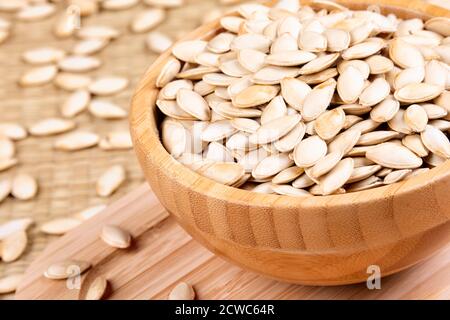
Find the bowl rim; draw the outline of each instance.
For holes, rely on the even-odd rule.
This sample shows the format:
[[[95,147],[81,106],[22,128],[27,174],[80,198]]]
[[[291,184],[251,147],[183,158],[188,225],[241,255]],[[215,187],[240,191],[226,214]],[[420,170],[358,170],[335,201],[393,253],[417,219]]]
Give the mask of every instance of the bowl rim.
[[[410,196],[426,187],[437,188],[446,182],[450,182],[450,160],[424,173],[394,184],[376,187],[372,189],[336,195],[305,197],[298,197],[283,195],[258,193],[221,184],[201,175],[180,163],[167,152],[161,142],[155,113],[157,108],[155,104],[158,90],[155,85],[156,78],[165,62],[171,55],[170,49],[164,53],[149,67],[140,81],[131,101],[130,122],[130,127],[134,148],[145,154],[146,160],[163,170],[172,178],[185,187],[194,191],[219,200],[258,207],[303,208],[318,208],[331,203],[335,206],[346,206],[356,204],[373,203],[397,196]],[[355,0],[337,0],[336,2],[349,7],[377,5],[387,12],[396,10],[427,17],[440,16],[450,17],[450,10],[432,5],[419,0],[367,0],[355,2]],[[188,40],[209,38],[220,30],[219,18],[196,29],[178,41],[180,42]],[[311,4],[314,0],[302,0],[301,4]]]

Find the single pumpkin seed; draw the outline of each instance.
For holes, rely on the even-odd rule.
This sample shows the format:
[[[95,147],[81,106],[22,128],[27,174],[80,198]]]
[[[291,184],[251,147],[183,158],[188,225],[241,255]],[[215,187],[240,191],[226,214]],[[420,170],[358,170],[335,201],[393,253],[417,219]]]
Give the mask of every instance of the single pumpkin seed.
[[[57,67],[53,65],[47,65],[49,66],[36,67],[29,70],[22,75],[19,81],[19,84],[24,87],[37,86],[43,85],[49,83],[54,79],[57,74]]]
[[[24,230],[20,230],[8,236],[2,241],[1,254],[0,254],[2,261],[7,263],[12,262],[20,258],[20,257],[24,252],[26,248],[28,240],[26,232]]]
[[[102,96],[114,95],[123,90],[127,87],[129,82],[127,78],[119,77],[112,76],[110,77],[103,77],[95,80],[90,84],[88,88],[91,93],[95,95]]]
[[[103,276],[99,276],[94,279],[94,280],[90,285],[87,291],[86,295],[85,300],[101,300],[105,293],[108,286],[108,281]]]
[[[127,111],[123,109],[119,106],[111,102],[105,100],[97,99],[93,99],[90,103],[88,108],[90,113],[94,116],[101,119],[121,119],[127,117]]]
[[[168,300],[194,300],[195,298],[195,292],[191,285],[188,285],[190,284],[184,282],[180,282],[172,289],[168,297]]]
[[[18,199],[23,200],[29,200],[35,197],[37,193],[38,189],[38,184],[35,178],[28,174],[22,173],[17,175],[13,178],[12,183],[11,195]]]
[[[312,136],[303,140],[295,147],[294,152],[294,159],[297,166],[302,167],[310,167],[314,165],[326,155],[327,151],[327,146],[325,142],[318,136]]]
[[[405,169],[401,170],[395,170],[387,175],[386,176],[384,179],[383,183],[386,184],[392,184],[400,181],[404,179],[407,175],[411,173],[413,171],[410,169]]]
[[[385,143],[378,145],[371,148],[365,153],[367,158],[384,167],[395,169],[408,169],[417,168],[422,165],[422,159],[418,157],[411,151],[406,147],[391,143]]]
[[[112,225],[105,225],[102,229],[101,235],[101,239],[107,244],[113,247],[118,248],[124,249],[129,247],[131,243],[131,234],[118,226]]]
[[[70,133],[56,140],[54,144],[54,148],[58,150],[67,151],[76,151],[92,147],[98,144],[99,140],[98,135],[90,132],[78,131],[79,132]]]
[[[67,132],[74,129],[76,125],[76,123],[70,120],[57,118],[49,118],[40,121],[31,126],[29,129],[30,134],[34,136],[46,136],[58,134],[62,133]]]
[[[44,273],[44,276],[49,279],[61,280],[81,275],[83,273],[88,270],[91,266],[91,263],[79,260],[74,260],[71,259],[59,261],[50,265]]]
[[[97,181],[96,186],[97,195],[103,197],[107,197],[116,191],[125,180],[126,176],[124,167],[120,165],[114,165],[109,168],[101,175]]]
[[[0,294],[5,294],[15,292],[16,290],[23,278],[23,274],[12,274],[14,275],[10,275],[0,278]]]
[[[166,16],[165,10],[157,8],[152,8],[143,11],[138,14],[132,21],[130,27],[131,31],[135,33],[140,33],[147,32],[154,28],[163,22]]]
[[[424,131],[426,126],[428,122],[428,117],[426,111],[419,105],[415,104],[410,106],[405,110],[404,117],[405,122],[413,132],[420,132]]]
[[[445,134],[441,131],[432,126],[427,125],[424,131],[420,133],[422,141],[426,148],[435,154],[446,159],[450,158],[450,144],[449,140]]]
[[[412,151],[417,155],[422,158],[428,156],[429,153],[427,149],[424,145],[419,134],[412,134],[410,135],[406,135],[402,140],[402,144],[406,147]]]
[[[69,217],[65,217],[67,218],[56,218],[52,220],[50,220],[44,223],[40,226],[40,231],[46,234],[53,235],[62,235],[77,227],[81,224],[81,220],[80,220],[76,218]]]

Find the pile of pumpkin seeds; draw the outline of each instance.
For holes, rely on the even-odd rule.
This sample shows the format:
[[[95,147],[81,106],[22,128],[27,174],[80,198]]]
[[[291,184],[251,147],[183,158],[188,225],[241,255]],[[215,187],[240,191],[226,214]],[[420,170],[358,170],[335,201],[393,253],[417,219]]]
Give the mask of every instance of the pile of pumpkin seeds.
[[[301,6],[298,1],[285,0],[272,7],[254,3],[240,5],[237,14],[220,18],[221,29],[211,39],[185,41],[174,45],[171,56],[162,68],[155,85],[160,89],[156,104],[165,117],[161,125],[161,139],[168,152],[181,163],[202,175],[223,184],[256,192],[294,196],[329,195],[364,190],[405,180],[429,170],[450,158],[450,143],[448,137],[450,125],[450,18],[437,17],[424,21],[418,18],[401,19],[392,14],[382,15],[377,7],[354,11],[328,0],[315,0],[311,6]]]

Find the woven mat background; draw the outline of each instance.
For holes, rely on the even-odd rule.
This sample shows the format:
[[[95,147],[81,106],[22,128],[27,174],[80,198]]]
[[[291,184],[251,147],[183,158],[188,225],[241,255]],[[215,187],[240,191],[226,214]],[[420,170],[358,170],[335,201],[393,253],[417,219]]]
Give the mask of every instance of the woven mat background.
[[[36,224],[28,231],[29,243],[27,250],[19,261],[7,264],[0,262],[0,276],[24,271],[28,265],[45,247],[55,237],[43,235],[36,226],[52,218],[70,215],[90,206],[111,202],[127,193],[144,181],[140,168],[132,150],[126,151],[103,151],[97,148],[70,153],[52,150],[53,137],[45,138],[30,137],[16,143],[17,155],[20,162],[18,166],[5,172],[0,173],[0,177],[26,172],[37,178],[39,183],[39,192],[37,197],[30,201],[20,201],[10,197],[0,204],[0,224],[13,218],[32,217]],[[0,46],[0,122],[13,121],[28,126],[41,119],[54,116],[59,117],[59,107],[70,93],[56,88],[51,84],[34,88],[21,88],[16,84],[21,73],[31,67],[21,61],[20,54],[26,50],[43,46],[54,46],[70,50],[76,39],[58,40],[51,34],[52,26],[57,15],[40,22],[15,24],[13,36],[5,43]],[[130,80],[130,87],[116,96],[105,98],[115,102],[127,109],[134,89],[144,72],[157,56],[149,51],[144,44],[145,34],[140,35],[132,34],[128,31],[128,25],[133,16],[146,6],[140,5],[131,9],[117,12],[106,11],[94,16],[83,18],[82,25],[96,24],[113,26],[122,32],[122,36],[97,55],[103,62],[102,68],[88,74],[93,76],[108,75],[126,76]],[[189,0],[183,8],[167,10],[167,19],[158,29],[174,38],[199,26],[203,15],[215,7],[217,1],[205,0]],[[127,180],[114,195],[106,199],[96,197],[95,182],[105,169],[114,164],[122,164],[126,168]],[[116,129],[128,129],[128,120],[98,120],[85,112],[75,118],[79,129],[93,130],[101,136]],[[0,14],[1,17],[10,18],[9,14]]]
[[[71,153],[56,151],[52,149],[53,138],[37,138],[29,137],[22,141],[16,142],[17,156],[20,162],[18,166],[0,174],[0,177],[21,172],[30,173],[39,180],[39,195],[31,201],[19,201],[10,197],[0,204],[0,224],[13,218],[32,217],[35,221],[35,225],[29,229],[28,235],[30,240],[26,252],[19,261],[7,264],[0,262],[0,277],[10,274],[24,272],[29,263],[37,256],[54,237],[44,235],[38,231],[36,226],[52,218],[70,215],[92,205],[109,203],[122,196],[144,181],[133,151],[103,151],[97,148]],[[54,46],[69,50],[75,42],[73,38],[66,40],[57,40],[52,34],[51,30],[57,16],[54,16],[41,22],[23,23],[15,23],[12,37],[5,43],[0,46],[0,122],[7,121],[19,122],[26,126],[46,117],[59,116],[59,107],[70,93],[55,88],[52,84],[35,88],[20,88],[16,83],[23,71],[31,67],[22,62],[20,58],[21,53],[28,49],[44,46]],[[88,74],[93,76],[104,75],[115,75],[124,76],[131,80],[127,90],[110,99],[125,108],[129,108],[129,102],[134,88],[144,72],[157,56],[146,49],[144,42],[145,34],[140,35],[132,34],[128,31],[128,25],[133,16],[145,8],[142,4],[136,7],[122,11],[104,11],[100,14],[84,18],[81,25],[100,24],[112,26],[120,30],[124,34],[117,40],[112,42],[107,48],[97,55],[103,62],[102,68]],[[207,13],[219,6],[219,0],[186,0],[186,5],[180,8],[168,10],[166,21],[156,29],[169,35],[174,39],[199,26]],[[103,199],[96,196],[95,183],[102,172],[113,164],[123,164],[127,172],[127,181],[111,198]],[[93,131],[103,136],[115,129],[128,127],[127,120],[108,121],[95,119],[86,112],[75,118],[79,128]],[[427,0],[435,4],[450,8],[450,0]],[[10,19],[12,15],[0,13],[0,16]],[[65,7],[61,3],[59,11]]]

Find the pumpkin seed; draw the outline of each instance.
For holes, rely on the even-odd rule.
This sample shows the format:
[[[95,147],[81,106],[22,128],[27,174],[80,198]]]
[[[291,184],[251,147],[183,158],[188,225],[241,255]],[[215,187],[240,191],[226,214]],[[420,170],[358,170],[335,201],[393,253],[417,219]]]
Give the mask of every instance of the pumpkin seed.
[[[17,123],[11,122],[3,122],[1,123],[0,124],[0,136],[4,136],[14,141],[21,140],[27,137],[27,132],[23,126]]]
[[[127,87],[129,82],[128,79],[120,77],[103,77],[93,81],[88,88],[91,93],[95,95],[104,96],[116,94],[123,90]]]
[[[354,164],[352,158],[345,158],[338,163],[332,170],[320,178],[319,185],[321,189],[323,195],[328,195],[333,193],[336,191],[346,183],[350,177],[353,171]]]
[[[153,31],[149,33],[148,33],[146,37],[146,44],[148,49],[153,52],[159,54],[163,53],[171,47],[172,47],[173,43],[172,39],[168,36],[158,31]]]
[[[18,218],[20,219],[16,219],[10,220],[0,225],[0,241],[2,241],[11,235],[19,231],[25,231],[35,222],[30,218]]]
[[[301,115],[295,114],[281,117],[273,120],[259,127],[255,133],[250,136],[249,141],[254,144],[260,144],[260,145],[276,141],[285,135],[289,132],[298,124],[301,119]]]
[[[97,205],[95,206],[89,207],[75,214],[74,217],[80,220],[84,221],[89,219],[93,217],[104,210],[106,207],[106,205]]]
[[[363,180],[373,175],[377,172],[382,168],[380,165],[370,165],[366,166],[354,167],[350,177],[347,181],[347,183],[352,183]]]
[[[195,63],[195,57],[206,49],[207,43],[206,41],[196,40],[190,40],[192,41],[187,41],[179,43],[174,45],[172,49],[172,54],[180,60],[187,62]]]
[[[11,195],[18,199],[23,200],[29,200],[35,197],[36,193],[37,195],[38,187],[37,180],[28,174],[22,173],[17,175],[13,178],[12,183]]]
[[[312,178],[317,179],[332,170],[339,162],[342,159],[343,155],[341,151],[336,151],[328,154],[320,160],[312,167],[311,167],[308,175]]]
[[[400,39],[395,39],[390,43],[389,50],[389,55],[392,60],[399,66],[403,68],[408,68],[419,67],[424,66],[424,60],[422,55],[420,51],[414,46]]]
[[[46,3],[38,4],[31,6],[25,6],[18,11],[16,17],[19,21],[28,22],[32,22],[41,20],[45,19],[49,17],[55,13],[56,9],[54,4]]]
[[[417,155],[422,158],[428,156],[429,153],[427,149],[422,142],[420,135],[414,134],[410,134],[412,135],[406,135],[402,140],[402,144],[406,147],[412,151]]]
[[[389,95],[390,91],[390,85],[385,79],[381,78],[377,78],[366,88],[362,92],[359,98],[359,103],[363,106],[373,106],[379,103],[385,99]]]
[[[345,114],[343,110],[339,108],[334,109],[323,113],[315,120],[314,127],[316,134],[324,140],[329,140],[336,136],[343,127],[345,120]]]
[[[62,71],[69,72],[86,72],[94,70],[100,67],[102,63],[98,58],[87,56],[69,56],[65,57],[58,61],[58,66]]]
[[[68,217],[64,218],[58,218],[48,221],[44,223],[40,226],[40,231],[46,234],[53,235],[62,235],[77,227],[82,223],[79,219]]]
[[[59,49],[51,47],[42,47],[26,51],[22,54],[22,58],[26,63],[33,64],[49,64],[54,63],[63,58],[66,54],[64,50]]]
[[[226,162],[216,162],[211,164],[207,164],[199,169],[198,172],[204,176],[219,183],[227,185],[232,185],[239,181],[245,173],[244,168],[240,165],[236,163]]]
[[[303,138],[306,132],[306,126],[303,122],[299,122],[291,131],[278,140],[274,142],[274,147],[280,152],[288,152],[292,151],[295,147]]]
[[[294,180],[302,174],[304,173],[304,168],[296,167],[298,166],[294,166],[283,170],[273,177],[272,182],[272,183],[277,184],[283,184],[288,183]]]
[[[375,106],[373,108],[370,113],[370,118],[375,121],[378,122],[386,122],[391,120],[397,113],[400,107],[400,103],[391,96],[389,96],[381,102]]]
[[[385,143],[378,145],[371,148],[365,153],[367,158],[384,167],[395,169],[408,169],[417,168],[422,165],[422,159],[418,157],[411,151],[405,147],[396,144],[390,143]]]
[[[296,77],[300,72],[298,68],[292,67],[269,66],[265,66],[253,75],[252,80],[254,83],[262,85],[271,85],[278,84],[285,78],[292,77]]]
[[[113,247],[118,248],[124,249],[129,247],[131,243],[131,237],[130,233],[119,227],[114,225],[105,225],[102,229],[101,235],[101,239],[107,244]]]
[[[91,266],[91,264],[87,262],[79,260],[75,260],[69,259],[71,260],[64,260],[51,264],[44,273],[44,276],[49,279],[60,280],[70,278],[76,276],[78,276],[88,270]]]
[[[450,144],[449,140],[445,134],[441,131],[430,125],[426,125],[425,130],[421,133],[421,137],[422,141],[426,148],[435,154],[441,157],[446,158],[450,158]]]
[[[98,144],[100,138],[96,134],[88,132],[79,131],[77,132],[71,133],[60,138],[55,141],[54,146],[55,149],[65,151],[75,151],[84,149],[92,147]]]
[[[109,40],[118,38],[120,36],[120,32],[112,27],[99,25],[91,25],[87,26],[83,26],[77,33],[77,36],[82,39],[109,39]]]
[[[162,68],[157,78],[155,83],[158,88],[162,88],[163,87],[173,80],[179,72],[181,68],[181,63],[176,58],[172,57],[170,57]]]
[[[365,83],[364,75],[356,68],[352,66],[348,66],[340,75],[337,81],[337,91],[340,97],[344,103],[353,103],[357,101],[363,91],[364,87],[364,81]],[[353,85],[349,85],[350,82]]]
[[[108,281],[103,276],[99,276],[95,278],[95,279],[90,285],[87,291],[85,300],[101,300],[105,293],[108,286]]]
[[[248,108],[258,106],[267,102],[271,100],[278,94],[279,90],[276,86],[262,85],[254,85],[245,89],[241,92],[234,98],[234,102],[235,106],[242,108]]]
[[[57,73],[57,67],[53,65],[47,65],[49,66],[36,67],[24,73],[19,80],[19,84],[24,87],[34,86],[38,86],[46,84],[52,81],[55,77]]]
[[[326,155],[327,151],[327,146],[325,142],[318,136],[312,136],[303,140],[295,147],[294,152],[294,159],[297,166],[302,167],[310,167],[314,165]]]
[[[20,258],[20,257],[24,252],[26,248],[28,240],[26,232],[22,230],[15,232],[3,239],[2,243],[1,252],[0,256],[1,256],[2,261],[7,263],[12,262]]]
[[[105,0],[101,2],[101,4],[102,8],[106,10],[123,10],[131,8],[139,2],[139,0]]]
[[[101,119],[121,119],[127,117],[127,111],[123,109],[119,106],[111,102],[103,100],[97,99],[93,99],[90,103],[88,108],[90,113],[94,116]]]
[[[383,183],[386,184],[392,184],[400,181],[404,179],[407,175],[411,173],[413,171],[410,169],[404,169],[402,170],[396,170],[388,174],[384,179]]]
[[[119,165],[114,165],[106,170],[99,178],[97,181],[96,187],[97,195],[103,197],[107,197],[116,191],[125,180],[125,170],[123,166]]]
[[[94,39],[89,39],[83,40],[75,44],[71,52],[75,55],[92,55],[97,53],[104,49],[109,43],[109,39],[100,39],[102,38],[97,39],[93,38]]]
[[[141,33],[149,31],[157,26],[163,22],[165,18],[166,14],[163,9],[155,8],[145,10],[137,15],[132,21],[130,27],[131,31],[135,33]]]
[[[265,179],[270,178],[285,169],[291,166],[294,162],[290,159],[286,153],[279,153],[281,154],[276,154],[268,156],[263,159],[254,167],[252,171],[252,175],[255,179],[259,179],[261,180]]]
[[[29,129],[30,134],[36,136],[45,136],[54,135],[66,132],[74,129],[76,125],[74,121],[64,119],[56,118],[49,118],[40,121],[31,126]]]
[[[304,197],[311,196],[311,194],[307,191],[300,189],[298,189],[290,185],[286,185],[272,184],[271,187],[274,192],[278,194],[283,195],[298,197]]]
[[[307,95],[304,99],[303,104],[300,111],[302,116],[305,121],[310,121],[314,120],[322,114],[327,108],[330,104],[332,98],[336,87],[336,82],[334,79],[330,79],[325,82],[313,88]]]
[[[334,54],[323,55],[312,60],[303,66],[299,71],[300,74],[305,75],[313,74],[324,70],[330,67],[336,62],[340,55],[339,53],[332,53]]]
[[[15,292],[20,283],[23,278],[23,274],[12,274],[14,275],[10,275],[0,278],[0,294],[5,294]]]
[[[428,101],[433,99],[439,96],[443,92],[443,88],[438,86],[426,83],[412,83],[414,84],[409,84],[395,91],[394,95],[397,100],[401,102],[410,103],[418,103]]]
[[[424,131],[428,121],[427,113],[426,112],[420,105],[415,104],[410,106],[405,110],[404,117],[405,122],[413,132],[420,132]]]
[[[92,80],[89,76],[78,74],[60,72],[54,79],[54,83],[58,88],[69,91],[74,91],[84,89],[88,87]]]
[[[191,285],[188,285],[190,284],[184,282],[180,282],[172,289],[168,297],[168,300],[194,300],[195,298],[195,292]]]

